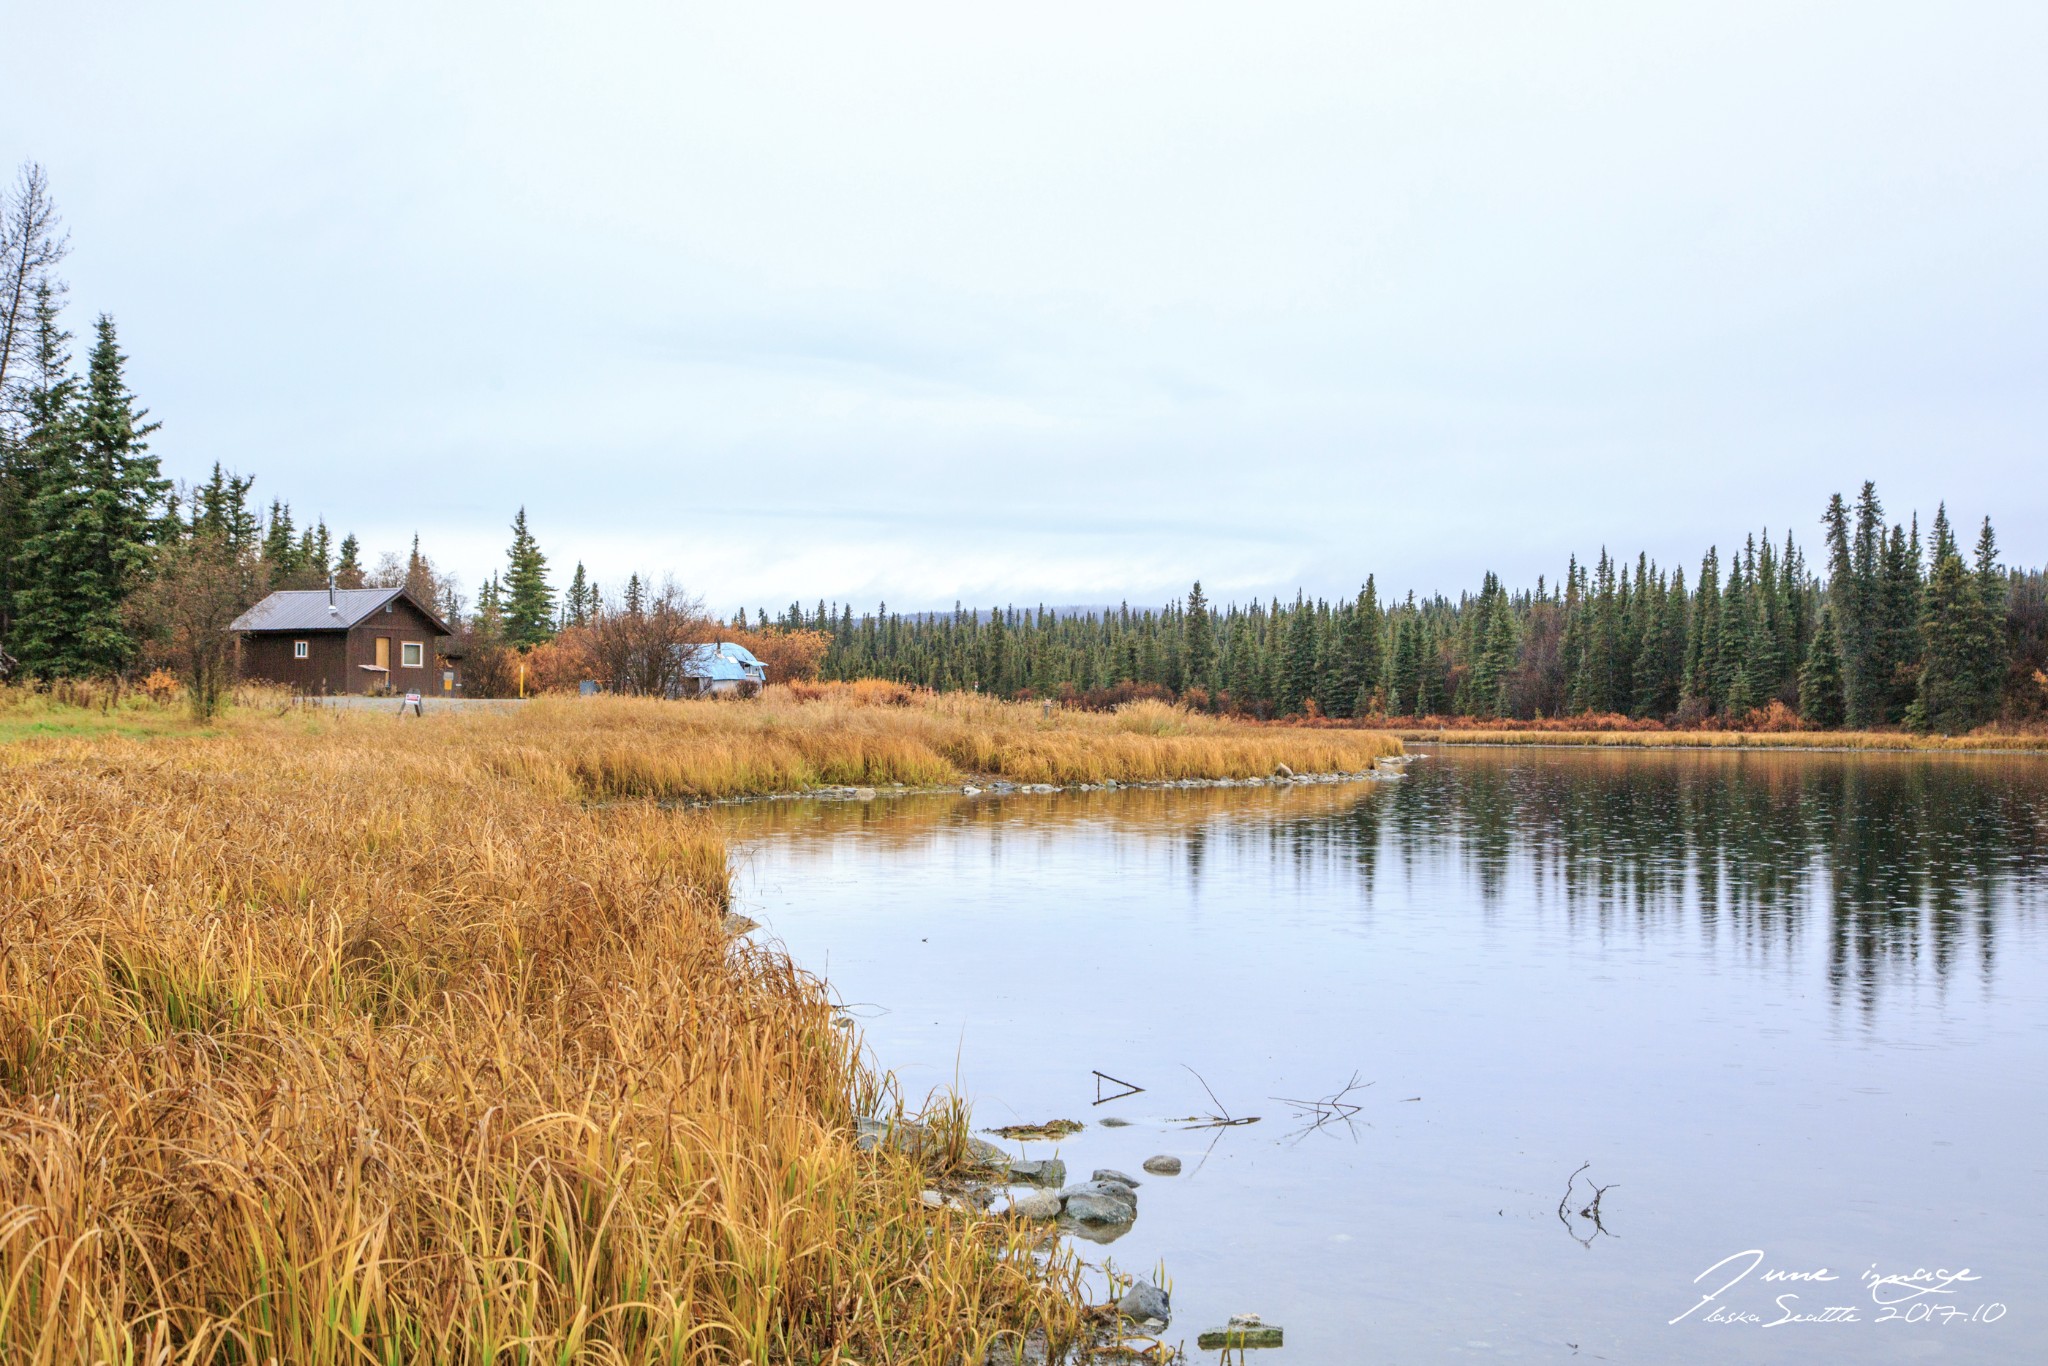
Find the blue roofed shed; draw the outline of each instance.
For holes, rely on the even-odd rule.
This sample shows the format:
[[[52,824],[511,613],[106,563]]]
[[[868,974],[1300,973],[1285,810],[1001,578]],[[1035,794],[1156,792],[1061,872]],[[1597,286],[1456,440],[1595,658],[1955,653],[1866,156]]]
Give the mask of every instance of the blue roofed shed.
[[[682,661],[674,696],[686,697],[722,695],[755,695],[767,681],[765,665],[745,647],[732,642],[675,647]]]

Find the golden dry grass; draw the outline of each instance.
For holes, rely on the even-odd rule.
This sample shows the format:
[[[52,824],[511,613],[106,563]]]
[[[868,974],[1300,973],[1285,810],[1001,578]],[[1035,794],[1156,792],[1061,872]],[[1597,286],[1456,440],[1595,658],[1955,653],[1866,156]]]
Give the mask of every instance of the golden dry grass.
[[[664,783],[687,782],[694,722],[606,706],[400,725],[387,715],[232,717],[223,736],[178,740],[33,741],[0,749],[0,1362],[33,1366],[101,1363],[975,1362],[996,1334],[1040,1323],[1059,1338],[1076,1327],[1069,1263],[1042,1270],[1024,1233],[917,1204],[931,1173],[907,1156],[856,1152],[849,1121],[887,1095],[814,982],[778,955],[729,942],[721,930],[726,858],[716,834],[688,813],[563,799],[565,774],[631,771],[576,760],[579,748],[658,754]],[[712,735],[794,729],[787,754],[821,744],[801,722],[706,707]],[[784,769],[716,769],[715,787]]]
[[[541,699],[508,714],[449,717],[446,730],[473,742],[488,734],[493,760],[537,783],[599,796],[677,799],[749,795],[833,785],[942,784],[980,775],[1025,783],[1135,782],[1270,775],[1281,762],[1302,773],[1360,772],[1403,750],[1398,739],[1380,732],[1259,727],[1142,701],[1110,714],[1051,709],[958,693],[938,695],[856,687],[811,689],[812,701],[775,687],[756,703],[665,703],[631,699]]]
[[[1673,731],[1651,730],[1611,731],[1522,730],[1463,728],[1400,729],[1390,732],[1407,741],[1464,746],[1565,746],[1625,749],[1727,749],[1883,751],[2048,752],[2048,735],[1981,733],[1952,737],[1899,732],[1799,731]]]

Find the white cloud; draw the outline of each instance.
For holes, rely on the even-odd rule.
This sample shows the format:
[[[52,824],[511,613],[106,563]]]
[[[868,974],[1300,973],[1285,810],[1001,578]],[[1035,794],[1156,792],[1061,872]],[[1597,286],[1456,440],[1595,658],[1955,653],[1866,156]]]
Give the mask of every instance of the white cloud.
[[[1523,582],[1603,543],[1684,559],[1766,521],[1810,530],[1826,493],[1875,476],[1894,508],[1993,510],[2015,558],[2048,559],[2042,447],[2046,90],[2031,67],[2048,29],[2038,5],[1541,6],[894,6],[52,7],[10,18],[10,150],[46,162],[74,229],[77,302],[117,313],[172,467],[193,475],[218,458],[374,545],[401,545],[415,527],[471,580],[489,570],[522,503],[554,555],[609,576],[669,567],[720,605],[838,597],[926,606],[998,596],[1080,602],[1164,596],[1197,575],[1229,592],[1350,591],[1369,569],[1389,588],[1458,589],[1489,566]]]

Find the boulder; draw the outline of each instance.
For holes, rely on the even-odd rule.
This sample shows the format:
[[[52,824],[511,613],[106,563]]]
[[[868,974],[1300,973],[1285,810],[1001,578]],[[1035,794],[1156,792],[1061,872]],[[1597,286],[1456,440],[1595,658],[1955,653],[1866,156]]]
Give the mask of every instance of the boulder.
[[[1153,1284],[1139,1283],[1133,1285],[1117,1302],[1117,1310],[1120,1316],[1151,1332],[1158,1332],[1167,1327],[1171,1319],[1168,1292]]]
[[[1146,1160],[1142,1165],[1146,1172],[1157,1175],[1178,1175],[1182,1170],[1182,1161],[1177,1157],[1169,1155],[1156,1155]]]
[[[1141,1182],[1119,1171],[1112,1169],[1097,1169],[1092,1173],[1091,1181],[1117,1183],[1135,1190]]]
[[[856,1146],[861,1152],[873,1151],[886,1145],[902,1151],[914,1151],[925,1142],[927,1135],[922,1126],[908,1122],[894,1122],[869,1116],[856,1119]]]
[[[1128,1224],[1136,1218],[1137,1198],[1135,1190],[1119,1182],[1092,1180],[1088,1182],[1064,1188],[1058,1193],[1068,1217],[1084,1223]]]
[[[1084,1223],[1122,1225],[1134,1222],[1136,1214],[1135,1202],[1112,1194],[1081,1191],[1065,1197],[1063,1204],[1064,1212],[1069,1218]]]
[[[1011,1166],[1014,1160],[1007,1151],[984,1140],[968,1137],[965,1146],[968,1165],[979,1167],[1004,1168]]]
[[[1008,1177],[1011,1182],[1053,1189],[1064,1186],[1067,1178],[1066,1166],[1061,1159],[1043,1159],[1029,1160],[1013,1159],[1008,1164]]]
[[[1012,1217],[1031,1220],[1048,1220],[1056,1218],[1062,1211],[1062,1203],[1056,1193],[1040,1190],[1029,1190],[1012,1197],[1006,1211]]]

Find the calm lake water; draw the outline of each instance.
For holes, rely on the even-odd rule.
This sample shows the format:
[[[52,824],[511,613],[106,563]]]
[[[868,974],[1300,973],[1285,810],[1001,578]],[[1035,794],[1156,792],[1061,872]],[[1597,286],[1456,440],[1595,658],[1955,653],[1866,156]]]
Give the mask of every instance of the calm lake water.
[[[1173,1342],[1196,1334],[1246,1310],[1286,1328],[1267,1364],[1508,1359],[1638,1362],[2043,1361],[2048,1345],[2048,761],[2028,758],[1449,750],[1421,757],[1404,780],[1322,787],[885,798],[872,803],[778,803],[735,809],[745,906],[860,1014],[868,1042],[913,1098],[957,1082],[983,1127],[1068,1116],[1089,1126],[1056,1147],[1078,1179],[1166,1152],[1185,1159],[1183,1176],[1145,1178],[1136,1225],[1110,1246],[1079,1245],[1093,1263],[1173,1280]],[[1356,1116],[1318,1128],[1282,1099],[1330,1096],[1357,1076]],[[1873,1286],[1877,1276],[1966,1269],[1973,1279]],[[1095,1069],[1146,1089],[1100,1106]],[[1224,1111],[1257,1124],[1195,1130],[1181,1118]],[[1850,1318],[1763,1325],[1842,1306]],[[1766,1282],[1766,1274],[1825,1272],[1837,1279]]]

